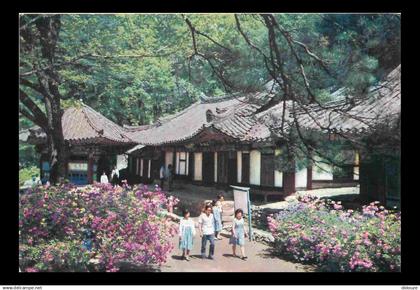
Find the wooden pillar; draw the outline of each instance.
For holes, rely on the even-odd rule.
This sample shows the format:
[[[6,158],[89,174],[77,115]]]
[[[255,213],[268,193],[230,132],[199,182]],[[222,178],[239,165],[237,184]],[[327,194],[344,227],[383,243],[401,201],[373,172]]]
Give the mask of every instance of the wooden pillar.
[[[283,172],[283,189],[285,196],[287,196],[295,192],[296,192],[295,181],[295,173],[294,171],[292,172]],[[293,165],[295,165],[295,163],[293,160]],[[296,166],[292,166],[295,168],[296,168]]]
[[[295,172],[283,172],[283,189],[285,196],[287,196],[295,192],[296,191],[295,186]]]
[[[312,165],[309,165],[307,168],[307,189],[310,190],[312,189]]]
[[[175,174],[176,162],[176,148],[173,148],[172,163],[172,167]]]
[[[93,153],[88,153],[88,163],[87,180],[88,184],[92,184],[93,182],[93,170],[94,160]]]

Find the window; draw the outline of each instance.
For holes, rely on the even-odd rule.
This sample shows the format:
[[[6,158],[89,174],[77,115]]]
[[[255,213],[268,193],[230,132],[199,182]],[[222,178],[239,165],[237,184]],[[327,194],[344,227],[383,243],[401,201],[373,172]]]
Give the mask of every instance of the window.
[[[181,175],[188,175],[188,160],[189,154],[186,152],[177,152],[176,155],[176,174]]]
[[[194,180],[201,181],[202,179],[202,153],[200,152],[198,153],[194,153]]]
[[[88,182],[87,178],[88,164],[87,162],[70,162],[69,161],[68,166],[69,174],[68,172],[69,181],[74,184],[81,185],[87,184]]]
[[[257,150],[252,150],[250,153],[250,184],[256,185],[260,185],[261,183],[261,153]]]
[[[69,164],[68,162],[68,167],[69,171],[87,171],[88,169],[88,164],[85,162],[70,162]]]

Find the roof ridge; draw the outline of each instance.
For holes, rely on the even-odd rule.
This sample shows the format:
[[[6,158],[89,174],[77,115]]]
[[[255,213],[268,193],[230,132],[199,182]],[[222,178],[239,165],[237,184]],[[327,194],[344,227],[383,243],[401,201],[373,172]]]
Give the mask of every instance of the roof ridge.
[[[119,133],[121,137],[126,138],[127,140],[135,142],[135,141],[131,139],[128,135],[124,134],[126,133],[124,128],[119,125],[111,120],[110,120],[89,106],[83,103],[82,102],[82,106],[83,106],[94,114],[96,114],[102,118],[104,118],[113,125],[114,125],[119,129],[121,129]],[[110,140],[113,140],[109,138],[104,136],[104,134],[105,130],[103,128],[101,129],[98,128],[89,117],[87,113],[87,111],[86,113],[83,107],[82,107],[82,111],[85,118],[88,122],[88,123],[92,128],[94,130],[103,138]]]
[[[212,97],[204,96],[200,96],[200,98],[199,102],[203,104],[214,103],[220,102],[233,99],[235,98],[236,100],[236,96],[242,94],[239,92],[234,92],[236,93],[227,94],[220,96]]]
[[[178,117],[182,115],[194,106],[200,105],[201,103],[200,101],[196,101],[187,107],[183,109],[182,110],[166,116],[160,118],[154,123],[149,125],[156,125],[163,122],[166,122],[173,119]]]
[[[153,124],[137,125],[138,126],[123,125],[122,128],[125,132],[135,132],[147,130],[152,128],[156,127],[157,124],[155,123]]]
[[[84,107],[93,111],[96,112],[94,109],[87,105],[83,103],[82,104],[82,112],[84,116],[88,123],[92,128],[94,130],[100,135],[102,135],[104,130],[103,129],[101,130],[96,127],[90,119],[86,112],[85,112],[83,107]],[[102,131],[102,133],[99,132]]]

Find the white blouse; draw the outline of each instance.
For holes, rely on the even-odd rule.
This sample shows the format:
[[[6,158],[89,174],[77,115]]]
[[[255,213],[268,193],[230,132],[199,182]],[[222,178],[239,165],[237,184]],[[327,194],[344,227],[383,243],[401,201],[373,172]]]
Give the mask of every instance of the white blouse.
[[[180,237],[183,236],[184,232],[186,228],[191,227],[193,236],[194,236],[196,232],[195,229],[195,225],[194,221],[190,218],[187,220],[183,218],[180,220],[179,231],[179,235]]]
[[[102,175],[100,181],[102,183],[108,183],[109,181],[108,182],[108,177],[106,175]]]

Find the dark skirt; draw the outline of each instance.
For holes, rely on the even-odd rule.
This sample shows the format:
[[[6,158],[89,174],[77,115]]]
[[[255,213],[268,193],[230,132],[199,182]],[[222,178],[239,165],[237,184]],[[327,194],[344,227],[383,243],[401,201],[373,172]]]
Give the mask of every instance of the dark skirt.
[[[114,175],[112,178],[111,183],[114,185],[119,184],[119,177],[118,179],[117,175]]]

